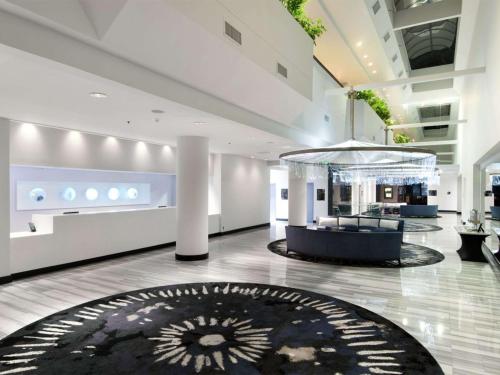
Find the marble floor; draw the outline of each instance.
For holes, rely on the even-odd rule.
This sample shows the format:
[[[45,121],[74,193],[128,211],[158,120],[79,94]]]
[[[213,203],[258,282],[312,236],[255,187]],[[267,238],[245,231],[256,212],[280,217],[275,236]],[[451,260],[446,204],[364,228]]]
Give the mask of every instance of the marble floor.
[[[266,283],[305,289],[333,296],[360,305],[389,319],[406,330],[421,342],[436,357],[446,374],[500,374],[500,274],[485,263],[462,262],[455,251],[460,247],[460,240],[453,228],[460,220],[456,214],[443,214],[439,219],[415,219],[442,226],[444,231],[406,234],[403,240],[435,248],[445,254],[446,260],[431,266],[397,269],[338,266],[307,263],[275,255],[266,249],[267,242],[284,236],[284,224],[280,222],[270,228],[256,230],[215,238],[210,241],[210,260],[195,262],[175,262],[173,248],[140,254],[20,280],[0,287],[0,338],[40,318],[81,303],[108,295],[141,288],[188,282],[231,281]],[[494,237],[490,246],[499,246]],[[499,224],[488,220],[487,226]]]

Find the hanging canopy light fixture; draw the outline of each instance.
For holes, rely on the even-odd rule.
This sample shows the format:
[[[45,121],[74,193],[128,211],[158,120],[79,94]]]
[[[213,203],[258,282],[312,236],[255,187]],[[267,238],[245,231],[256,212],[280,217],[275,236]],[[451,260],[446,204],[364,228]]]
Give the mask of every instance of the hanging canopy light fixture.
[[[328,168],[333,176],[346,183],[371,179],[375,179],[379,183],[397,183],[420,182],[434,179],[436,175],[436,155],[434,151],[421,148],[378,144],[358,141],[354,139],[354,101],[356,92],[352,89],[348,94],[350,105],[351,139],[347,141],[333,146],[288,152],[280,155],[281,163],[288,165],[290,170],[298,176],[307,173],[306,169]]]

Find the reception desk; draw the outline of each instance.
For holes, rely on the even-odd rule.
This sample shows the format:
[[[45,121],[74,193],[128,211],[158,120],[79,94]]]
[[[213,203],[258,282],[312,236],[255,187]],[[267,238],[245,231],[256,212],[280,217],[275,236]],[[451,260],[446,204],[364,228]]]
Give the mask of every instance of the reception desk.
[[[32,214],[32,220],[37,228],[37,232],[23,232],[11,233],[11,254],[10,259],[11,273],[17,273],[102,257],[124,252],[172,243],[176,238],[176,208],[172,207],[162,208],[140,209],[98,212],[89,212],[77,214]],[[209,215],[209,233],[216,233],[220,231],[220,214]]]

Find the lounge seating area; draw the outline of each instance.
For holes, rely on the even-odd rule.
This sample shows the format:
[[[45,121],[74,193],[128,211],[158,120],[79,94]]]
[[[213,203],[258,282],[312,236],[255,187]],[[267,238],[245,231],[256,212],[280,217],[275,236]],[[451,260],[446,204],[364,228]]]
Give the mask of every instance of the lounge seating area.
[[[436,218],[438,215],[438,205],[400,205],[400,217],[427,218]]]
[[[500,206],[491,206],[490,208],[491,216],[493,220],[500,220]]]
[[[334,228],[338,230],[360,232],[379,232],[398,231],[403,232],[404,224],[404,220],[392,219],[358,216],[339,216],[337,217],[318,217],[316,220],[317,225],[320,230],[324,227],[330,229]]]
[[[286,226],[287,250],[317,258],[373,262],[373,261],[400,260],[404,221],[399,220],[352,216],[342,216],[335,218],[318,217],[318,227],[310,228]]]

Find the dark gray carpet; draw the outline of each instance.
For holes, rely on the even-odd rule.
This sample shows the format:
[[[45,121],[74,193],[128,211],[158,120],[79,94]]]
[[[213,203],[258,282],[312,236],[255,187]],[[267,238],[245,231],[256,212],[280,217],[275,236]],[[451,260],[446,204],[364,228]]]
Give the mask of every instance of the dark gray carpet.
[[[413,267],[430,265],[441,262],[446,257],[438,251],[424,246],[407,243],[403,243],[401,249],[401,265],[395,260],[391,260],[380,262],[363,262],[328,259],[316,258],[292,252],[286,252],[287,246],[286,239],[281,239],[268,244],[268,249],[274,253],[286,257],[309,262],[330,264],[335,265],[341,265],[367,267],[399,268],[408,267]]]
[[[417,222],[415,222],[404,220],[404,232],[424,232],[439,231],[443,229],[442,227],[435,225]]]
[[[437,362],[423,346],[405,331],[381,316],[360,307],[332,297],[307,291],[272,285],[222,282],[212,283],[181,284],[133,291],[100,299],[51,315],[16,332],[0,342],[0,374],[72,374],[218,374],[223,373],[243,375],[264,374],[420,374],[439,375],[443,373]]]

